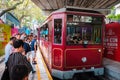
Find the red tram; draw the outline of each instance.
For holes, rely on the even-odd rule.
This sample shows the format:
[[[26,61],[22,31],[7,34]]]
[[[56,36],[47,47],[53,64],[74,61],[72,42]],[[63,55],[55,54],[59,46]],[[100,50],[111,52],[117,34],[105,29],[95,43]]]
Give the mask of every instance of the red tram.
[[[103,44],[104,28],[105,27],[104,20],[104,15],[103,15],[99,12],[92,10],[85,9],[67,8],[63,8],[61,9],[56,11],[51,14],[46,20],[43,25],[39,28],[40,38],[40,47],[43,55],[45,59],[47,65],[52,75],[53,76],[62,79],[71,79],[76,73],[89,72],[93,72],[95,76],[96,75],[103,75],[104,73],[104,69],[102,65]]]

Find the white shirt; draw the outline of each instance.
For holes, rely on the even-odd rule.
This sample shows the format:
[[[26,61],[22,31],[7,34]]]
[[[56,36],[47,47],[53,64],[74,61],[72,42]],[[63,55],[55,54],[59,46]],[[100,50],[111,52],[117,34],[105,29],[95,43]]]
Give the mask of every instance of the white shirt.
[[[5,47],[5,63],[6,63],[9,57],[9,56],[12,52],[13,47],[9,42]]]

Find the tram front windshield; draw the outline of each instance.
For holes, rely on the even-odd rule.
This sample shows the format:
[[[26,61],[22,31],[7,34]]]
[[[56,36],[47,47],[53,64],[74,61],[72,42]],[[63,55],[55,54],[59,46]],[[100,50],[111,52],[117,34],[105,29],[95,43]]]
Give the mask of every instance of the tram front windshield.
[[[73,15],[67,15],[67,28],[65,29],[67,29],[66,33],[67,31],[66,39],[67,37],[66,41],[67,45],[72,45],[87,44],[101,44],[102,42],[102,29],[103,17],[97,16],[89,16]]]

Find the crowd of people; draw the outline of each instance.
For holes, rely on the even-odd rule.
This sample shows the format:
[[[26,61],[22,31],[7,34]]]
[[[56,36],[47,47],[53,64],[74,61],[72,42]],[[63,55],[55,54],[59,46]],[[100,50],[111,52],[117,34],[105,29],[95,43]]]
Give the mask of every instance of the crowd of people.
[[[37,36],[32,33],[29,35],[24,34],[26,33],[19,34],[19,33],[17,34],[16,35],[11,37],[9,42],[8,43],[5,47],[5,70],[2,76],[1,80],[28,80],[28,77],[30,72],[34,73],[36,72],[34,67],[32,66],[38,63],[36,61],[35,57],[36,59],[37,43]],[[10,79],[5,79],[8,78]],[[31,57],[32,55],[32,59]],[[7,71],[7,75],[6,73]]]

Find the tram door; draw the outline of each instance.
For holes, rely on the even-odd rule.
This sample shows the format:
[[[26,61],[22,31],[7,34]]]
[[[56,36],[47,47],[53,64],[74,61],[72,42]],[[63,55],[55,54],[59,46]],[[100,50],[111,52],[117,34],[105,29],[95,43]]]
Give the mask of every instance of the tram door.
[[[54,26],[53,31],[53,39],[52,52],[53,50],[52,55],[52,57],[53,61],[52,59],[53,63],[52,64],[54,65],[52,65],[54,69],[55,68],[59,69],[62,65],[62,51],[63,53],[62,48],[63,40],[62,36],[63,38],[62,32],[63,34],[63,15],[56,15],[55,17],[54,15],[53,24],[54,25],[53,28]]]

